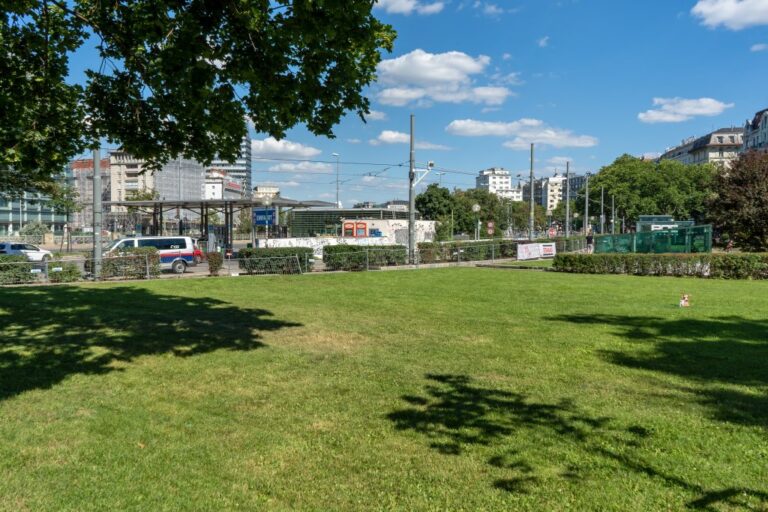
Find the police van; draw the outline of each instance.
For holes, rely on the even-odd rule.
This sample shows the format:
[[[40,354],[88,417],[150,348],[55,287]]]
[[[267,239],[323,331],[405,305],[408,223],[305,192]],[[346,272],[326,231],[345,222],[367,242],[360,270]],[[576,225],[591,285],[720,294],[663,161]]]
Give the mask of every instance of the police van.
[[[153,247],[157,249],[160,260],[160,266],[161,270],[171,270],[176,273],[183,273],[187,266],[194,266],[198,263],[195,257],[196,246],[190,237],[182,236],[151,236],[149,237],[139,237],[125,238],[115,241],[109,248],[104,256],[115,256],[119,255],[127,249],[145,247]]]

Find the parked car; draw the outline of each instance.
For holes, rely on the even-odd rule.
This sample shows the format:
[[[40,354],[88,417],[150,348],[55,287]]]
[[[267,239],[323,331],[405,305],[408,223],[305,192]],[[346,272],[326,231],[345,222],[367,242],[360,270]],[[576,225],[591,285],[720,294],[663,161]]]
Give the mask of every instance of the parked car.
[[[195,257],[195,245],[190,237],[180,236],[153,236],[151,237],[138,237],[126,238],[115,241],[106,252],[104,256],[117,256],[124,252],[126,249],[140,247],[153,247],[157,249],[160,259],[160,268],[163,270],[171,270],[176,273],[183,273],[187,266],[195,266],[198,262]]]
[[[42,249],[34,245],[25,243],[0,242],[0,254],[13,255],[21,255],[26,256],[29,261],[38,262],[47,261],[52,258],[52,254],[49,250]]]

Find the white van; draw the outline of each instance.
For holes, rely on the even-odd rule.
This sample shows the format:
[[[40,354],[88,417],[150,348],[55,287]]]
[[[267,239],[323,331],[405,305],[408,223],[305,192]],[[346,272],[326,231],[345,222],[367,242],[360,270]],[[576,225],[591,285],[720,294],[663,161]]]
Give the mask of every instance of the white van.
[[[187,266],[195,266],[197,263],[195,256],[195,252],[196,248],[191,238],[184,236],[153,236],[149,237],[139,237],[125,238],[115,241],[109,248],[104,256],[113,256],[118,255],[126,249],[140,247],[153,247],[157,249],[160,257],[160,268],[163,270],[171,270],[176,273],[183,273]]]

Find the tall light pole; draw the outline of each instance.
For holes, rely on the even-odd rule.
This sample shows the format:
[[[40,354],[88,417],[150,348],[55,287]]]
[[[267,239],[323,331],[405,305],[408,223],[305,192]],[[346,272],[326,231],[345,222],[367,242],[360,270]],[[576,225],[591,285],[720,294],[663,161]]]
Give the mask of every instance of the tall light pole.
[[[565,229],[565,233],[566,239],[570,237],[570,181],[569,160],[566,163],[566,178],[565,182],[566,188],[566,200]]]
[[[339,197],[340,175],[340,164],[339,160],[340,154],[335,152],[331,154],[336,158],[336,207],[339,208],[340,206]]]
[[[437,172],[436,174],[438,175],[439,179],[439,186],[442,187],[442,176],[447,173],[443,172]]]
[[[535,213],[534,200],[534,145],[535,144],[531,143],[530,150],[530,201],[529,224],[529,240],[533,240],[534,228],[534,217]]]
[[[412,113],[410,116],[410,148],[409,181],[409,218],[408,241],[408,250],[410,263],[415,263],[415,145],[414,132],[415,118]]]
[[[585,210],[584,223],[583,221],[584,227],[584,234],[585,236],[589,234],[588,228],[589,226],[589,181],[590,173],[586,173],[585,198]]]
[[[605,231],[604,196],[604,186],[601,186],[600,207],[600,234],[603,235]]]
[[[97,147],[93,149],[93,168],[94,170],[93,183],[93,271],[94,279],[99,279],[101,274],[102,260],[102,242],[101,238],[102,222],[102,185],[100,163],[100,148]]]

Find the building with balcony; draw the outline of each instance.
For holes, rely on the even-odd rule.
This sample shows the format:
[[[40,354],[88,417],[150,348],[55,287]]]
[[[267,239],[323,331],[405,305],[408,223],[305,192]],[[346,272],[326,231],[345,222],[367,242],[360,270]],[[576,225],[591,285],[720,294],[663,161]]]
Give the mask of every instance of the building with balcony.
[[[69,167],[71,178],[71,182],[78,195],[79,211],[70,213],[70,228],[74,231],[87,229],[89,232],[92,227],[93,219],[93,158],[87,159],[78,159],[70,162]],[[110,158],[103,158],[100,162],[100,171],[102,183],[101,197],[103,201],[111,201],[110,170]],[[103,205],[103,214],[108,214],[110,210],[110,205]]]
[[[512,182],[512,178],[510,172],[502,168],[491,168],[480,171],[476,179],[476,188],[485,190],[502,198],[517,201],[521,200],[522,194],[522,190],[519,186],[513,189]]]
[[[57,233],[63,232],[67,219],[66,214],[57,212],[52,208],[47,197],[33,193],[22,193],[19,197],[8,199],[0,198],[0,236],[8,236],[16,234],[25,226],[31,223],[40,223],[46,225],[52,232]]]
[[[252,147],[250,137],[246,135],[241,142],[240,152],[235,161],[231,162],[219,159],[214,159],[206,169],[206,173],[210,174],[216,171],[221,171],[226,172],[229,177],[240,182],[243,187],[243,194],[248,197],[251,197],[252,183],[252,178],[251,174],[252,164]]]
[[[713,163],[727,168],[737,158],[744,144],[743,138],[745,129],[733,127],[729,128],[722,128],[701,137],[685,139],[680,145],[666,150],[658,160],[674,160],[686,164],[692,164]]]
[[[764,109],[756,113],[751,121],[747,121],[744,128],[743,143],[743,151],[757,150],[760,151],[768,151],[768,109]]]

